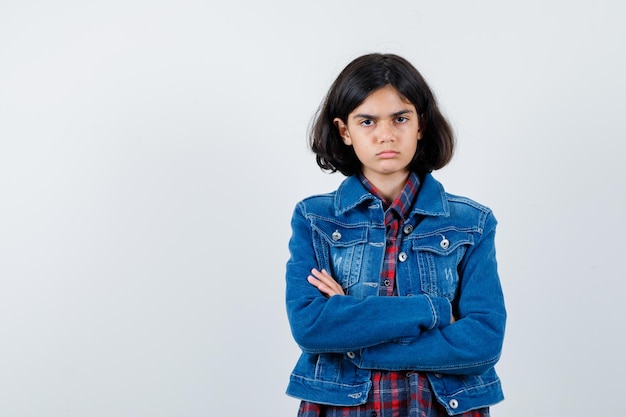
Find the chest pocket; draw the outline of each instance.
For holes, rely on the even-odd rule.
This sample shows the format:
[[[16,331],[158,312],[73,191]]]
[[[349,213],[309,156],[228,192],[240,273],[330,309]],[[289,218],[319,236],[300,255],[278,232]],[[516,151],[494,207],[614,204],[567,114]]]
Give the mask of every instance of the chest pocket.
[[[317,255],[323,267],[330,271],[331,275],[339,282],[346,293],[348,288],[358,282],[363,262],[364,251],[368,240],[368,225],[345,225],[332,222],[325,220],[317,219],[312,225],[314,233],[318,235],[319,248],[316,248]]]
[[[424,235],[419,236],[413,240],[412,248],[417,257],[420,276],[420,285],[423,292],[431,295],[445,297],[453,301],[457,293],[459,282],[459,266],[467,250],[474,242],[474,238],[471,232],[455,230],[454,229],[437,231]]]

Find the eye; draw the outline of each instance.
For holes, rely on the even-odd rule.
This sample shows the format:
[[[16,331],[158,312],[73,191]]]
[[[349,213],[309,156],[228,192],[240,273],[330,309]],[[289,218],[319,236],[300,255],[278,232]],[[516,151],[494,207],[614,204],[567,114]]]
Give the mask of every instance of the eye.
[[[374,121],[370,119],[365,119],[361,121],[360,124],[361,125],[366,127],[371,126],[374,124]]]
[[[396,123],[405,123],[409,120],[406,117],[402,116],[398,116],[396,119]]]

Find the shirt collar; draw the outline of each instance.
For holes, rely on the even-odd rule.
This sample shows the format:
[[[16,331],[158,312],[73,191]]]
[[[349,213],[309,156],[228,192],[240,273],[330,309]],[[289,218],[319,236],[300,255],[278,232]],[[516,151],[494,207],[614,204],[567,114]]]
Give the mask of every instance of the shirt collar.
[[[359,177],[366,190],[381,200],[386,211],[392,210],[396,212],[402,220],[403,219],[407,218],[415,200],[420,184],[419,176],[415,173],[411,172],[401,192],[391,204],[385,199],[368,179],[361,174]]]

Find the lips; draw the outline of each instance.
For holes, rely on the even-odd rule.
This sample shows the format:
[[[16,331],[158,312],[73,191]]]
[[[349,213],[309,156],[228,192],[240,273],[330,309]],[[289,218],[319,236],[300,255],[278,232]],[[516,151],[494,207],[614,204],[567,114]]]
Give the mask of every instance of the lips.
[[[378,153],[377,156],[381,158],[391,158],[396,156],[397,154],[398,156],[398,152],[393,150],[385,150]]]

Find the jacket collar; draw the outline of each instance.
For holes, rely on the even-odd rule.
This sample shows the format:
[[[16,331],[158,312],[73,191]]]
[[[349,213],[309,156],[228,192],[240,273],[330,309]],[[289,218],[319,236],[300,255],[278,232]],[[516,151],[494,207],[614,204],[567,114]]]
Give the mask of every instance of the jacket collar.
[[[443,187],[429,172],[422,177],[422,182],[417,197],[416,201],[411,213],[416,214],[435,216],[449,216],[449,210],[448,200]],[[337,216],[350,210],[363,203],[376,200],[376,197],[366,190],[356,174],[345,179],[340,185],[335,196],[335,209]]]

